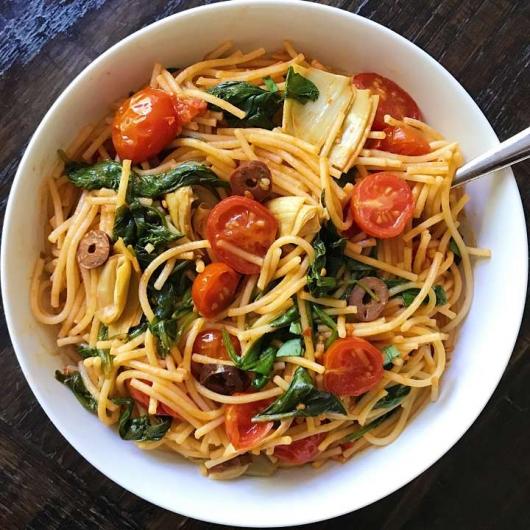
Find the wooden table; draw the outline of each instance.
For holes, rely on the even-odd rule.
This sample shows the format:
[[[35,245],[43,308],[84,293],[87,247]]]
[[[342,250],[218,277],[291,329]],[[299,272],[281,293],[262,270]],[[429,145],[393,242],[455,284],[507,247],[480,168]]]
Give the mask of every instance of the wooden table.
[[[528,308],[509,367],[491,401],[472,428],[449,453],[417,479],[380,502],[348,515],[311,528],[437,529],[530,529],[530,363],[529,359],[530,322]],[[203,529],[213,526],[164,511],[123,490],[92,467],[59,435],[36,401],[19,369],[3,318],[0,322],[0,359],[2,387],[0,394],[0,529],[108,528]],[[68,84],[90,62],[117,41],[148,24],[180,10],[208,2],[167,0],[4,0],[0,4],[0,196],[2,217],[12,179],[30,136],[51,104]],[[446,67],[471,94],[491,123],[502,140],[529,125],[528,29],[530,25],[529,3],[523,0],[362,0],[322,2],[354,12],[390,27],[423,48]],[[530,201],[530,163],[520,164],[515,170],[524,203]],[[498,286],[493,293],[497,304],[502,296]]]

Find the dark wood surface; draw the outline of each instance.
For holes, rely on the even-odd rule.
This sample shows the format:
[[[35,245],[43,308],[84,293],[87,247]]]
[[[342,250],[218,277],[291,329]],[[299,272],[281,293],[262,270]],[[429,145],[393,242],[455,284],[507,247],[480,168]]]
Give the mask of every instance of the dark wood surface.
[[[473,427],[448,454],[413,482],[379,502],[354,513],[307,528],[409,529],[530,529],[530,316],[527,308],[521,330],[510,364],[494,396]],[[132,528],[200,530],[214,526],[167,512],[125,491],[98,472],[70,447],[49,421],[31,393],[18,366],[2,316],[0,324],[0,529]],[[2,218],[12,179],[29,138],[50,105],[73,78],[96,57],[120,39],[154,21],[184,9],[211,2],[167,0],[0,0],[0,214]],[[529,125],[530,2],[521,0],[362,0],[322,2],[359,14],[387,26],[419,45],[452,72],[483,110],[502,140]],[[514,170],[525,205],[530,199],[530,163],[520,165]]]

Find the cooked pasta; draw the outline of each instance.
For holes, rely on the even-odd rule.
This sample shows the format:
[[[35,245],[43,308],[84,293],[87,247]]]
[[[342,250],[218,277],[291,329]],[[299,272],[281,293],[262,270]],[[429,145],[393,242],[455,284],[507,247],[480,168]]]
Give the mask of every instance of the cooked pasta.
[[[461,235],[467,194],[450,186],[462,156],[457,145],[423,122],[415,100],[388,79],[374,74],[338,75],[285,42],[283,49],[269,54],[261,48],[245,53],[226,41],[199,62],[178,71],[157,63],[146,75],[146,87],[118,105],[98,123],[85,127],[64,151],[47,182],[47,240],[35,267],[31,289],[31,306],[36,319],[57,329],[57,349],[65,355],[65,368],[55,376],[71,389],[83,406],[143,449],[168,449],[198,463],[205,475],[222,480],[246,474],[267,475],[279,467],[310,463],[316,468],[331,460],[343,462],[366,447],[391,444],[425,403],[437,399],[460,325],[470,308],[473,290],[472,259],[490,256]]]

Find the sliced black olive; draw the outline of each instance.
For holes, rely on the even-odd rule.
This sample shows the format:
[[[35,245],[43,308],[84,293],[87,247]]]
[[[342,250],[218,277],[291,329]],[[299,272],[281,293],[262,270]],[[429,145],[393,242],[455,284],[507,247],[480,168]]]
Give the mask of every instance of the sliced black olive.
[[[235,393],[245,391],[249,386],[251,381],[249,375],[245,372],[233,366],[218,364],[203,364],[200,369],[199,378],[200,383],[207,388],[215,392],[225,395],[231,395]]]
[[[272,184],[272,178],[271,173],[267,165],[260,161],[255,160],[241,163],[235,171],[231,174],[230,179],[231,186],[233,194],[244,196],[248,196],[262,203],[271,196]]]
[[[388,289],[385,283],[379,278],[370,276],[360,279],[353,289],[349,299],[349,304],[357,307],[357,312],[356,316],[357,320],[364,322],[369,322],[378,318],[382,312],[388,301],[389,297]]]

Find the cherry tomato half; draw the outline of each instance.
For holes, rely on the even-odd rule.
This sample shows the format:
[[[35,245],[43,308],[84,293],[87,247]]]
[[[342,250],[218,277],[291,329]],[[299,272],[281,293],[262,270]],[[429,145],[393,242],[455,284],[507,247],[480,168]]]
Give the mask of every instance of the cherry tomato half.
[[[260,270],[260,266],[245,259],[224,245],[227,244],[259,257],[264,257],[268,249],[274,241],[278,228],[278,223],[274,216],[263,206],[257,201],[242,196],[231,196],[218,203],[209,214],[206,229],[207,238],[217,259],[229,265],[242,274],[257,274]]]
[[[114,118],[112,132],[112,138],[114,146],[121,159],[130,159],[134,162],[141,162],[158,154],[176,135],[180,134],[183,124],[189,123],[195,116],[206,109],[206,102],[190,98],[177,98],[162,90],[147,87],[134,94],[121,105]]]
[[[194,342],[192,352],[217,359],[229,360],[229,356],[224,344],[221,331],[216,329],[207,329],[200,332],[197,336]],[[240,355],[241,351],[241,346],[239,340],[234,335],[230,335],[230,339],[237,354]],[[193,375],[198,378],[201,366],[200,364],[192,361],[191,368]]]
[[[132,398],[142,407],[147,410],[149,403],[149,396],[143,392],[131,386],[128,381],[126,385],[129,393]],[[172,409],[164,404],[159,402],[157,406],[156,415],[170,416],[174,418],[181,419],[177,412]],[[142,382],[150,386],[153,384],[150,381],[144,380],[139,380]]]
[[[421,119],[421,113],[416,103],[413,99],[407,92],[394,82],[376,73],[358,73],[353,78],[353,84],[360,89],[369,89],[375,95],[379,95],[379,101],[374,121],[372,127],[373,130],[382,130],[387,126],[384,120],[384,116],[389,113],[393,118],[401,120],[405,117],[417,119]]]
[[[337,339],[328,349],[325,354],[325,361],[324,386],[330,392],[343,396],[358,396],[372,389],[383,378],[383,356],[381,352],[367,341],[356,336],[342,339]]]
[[[394,237],[400,234],[413,215],[414,199],[408,184],[396,174],[389,172],[378,172],[367,176],[355,185],[351,201],[352,214],[357,225],[365,232],[373,237],[385,239]]]
[[[206,318],[213,318],[228,306],[234,299],[240,277],[241,276],[229,266],[223,263],[214,262],[208,265],[205,268],[195,279],[192,286],[192,299],[198,311]]]
[[[388,127],[384,129],[386,136],[384,140],[376,140],[368,147],[372,149],[377,149],[397,154],[409,156],[417,156],[426,154],[431,151],[429,144],[420,131],[410,126]]]
[[[324,433],[313,435],[291,443],[290,445],[278,445],[275,447],[274,454],[279,459],[289,464],[302,465],[310,461],[319,453],[318,447],[327,434]]]
[[[270,404],[270,400],[266,400],[242,404],[234,404],[225,406],[225,427],[228,438],[234,447],[239,450],[250,448],[259,442],[269,433],[273,426],[273,422],[251,422],[252,418]]]

